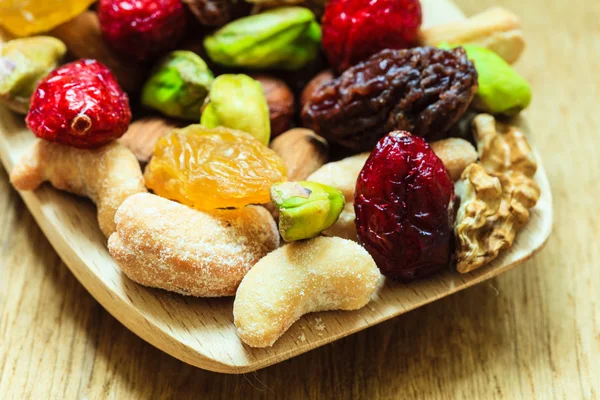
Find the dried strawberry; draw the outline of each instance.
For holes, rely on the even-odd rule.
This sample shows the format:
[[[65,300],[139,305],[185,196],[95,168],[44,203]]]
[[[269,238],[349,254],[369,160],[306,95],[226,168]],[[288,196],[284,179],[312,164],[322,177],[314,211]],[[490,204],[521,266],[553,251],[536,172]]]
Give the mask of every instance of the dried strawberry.
[[[422,20],[421,6],[419,0],[331,0],[326,7],[322,24],[323,46],[331,65],[340,72],[378,52],[384,49],[402,49],[415,45]]]
[[[127,129],[131,119],[131,113],[127,96],[121,89],[109,69],[96,60],[83,59],[65,65],[51,72],[47,77],[40,81],[31,99],[30,109],[26,119],[27,124],[36,136],[46,140],[80,148],[96,148],[122,136]]]
[[[174,48],[178,41],[184,36],[186,21],[186,14],[181,0],[100,0],[98,7],[98,14],[104,39],[112,48],[125,56],[134,58],[138,61],[148,60]]]
[[[406,282],[430,275],[450,265],[452,259],[454,186],[442,162],[423,139],[403,131],[395,131],[380,140],[368,159],[358,178],[354,202],[357,230],[360,243],[369,251],[383,274],[389,277]]]

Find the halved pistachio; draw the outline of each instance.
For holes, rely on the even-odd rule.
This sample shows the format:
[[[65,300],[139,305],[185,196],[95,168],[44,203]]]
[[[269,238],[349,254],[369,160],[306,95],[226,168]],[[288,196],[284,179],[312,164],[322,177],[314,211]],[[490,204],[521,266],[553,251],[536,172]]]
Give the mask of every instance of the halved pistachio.
[[[206,38],[204,44],[208,55],[215,62],[222,65],[233,67],[243,67],[257,69],[273,69],[296,70],[301,68],[316,58],[320,44],[321,36],[321,30],[312,12],[306,8],[298,7],[282,7],[236,20],[228,24],[212,35]]]
[[[240,74],[225,74],[217,77],[214,81],[208,103],[202,112],[200,123],[209,128],[220,126],[243,131],[251,134],[263,144],[268,145],[270,138],[270,123],[269,110],[261,83],[246,75]]]
[[[41,36],[11,40],[0,45],[0,100],[4,102],[14,111],[25,114],[29,111],[29,100],[36,87],[38,82],[56,68],[66,52],[66,46],[59,40],[51,37]]]
[[[279,211],[279,230],[283,239],[287,242],[310,238],[316,236],[335,223],[344,207],[345,202],[343,194],[335,188],[315,182],[302,181],[298,182],[285,182],[276,184],[271,187],[271,197],[272,201]]]
[[[181,50],[172,52],[160,61],[144,86],[142,94],[142,102],[145,106],[155,109],[168,116],[190,120],[198,120],[200,116],[200,111],[213,83],[214,77],[207,65],[198,55],[190,51]]]

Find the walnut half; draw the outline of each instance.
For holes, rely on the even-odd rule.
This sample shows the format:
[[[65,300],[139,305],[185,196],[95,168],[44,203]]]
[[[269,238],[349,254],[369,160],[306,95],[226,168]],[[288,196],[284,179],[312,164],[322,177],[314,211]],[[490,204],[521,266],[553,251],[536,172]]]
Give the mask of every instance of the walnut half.
[[[463,274],[476,269],[495,259],[502,250],[511,247],[517,232],[529,219],[529,208],[534,207],[540,197],[540,189],[533,179],[537,166],[533,152],[522,132],[515,127],[499,123],[490,115],[482,114],[474,119],[473,124],[480,160],[478,164],[472,164],[465,169],[457,186],[457,192],[463,200],[457,214],[456,234],[458,239],[457,260],[457,270]]]

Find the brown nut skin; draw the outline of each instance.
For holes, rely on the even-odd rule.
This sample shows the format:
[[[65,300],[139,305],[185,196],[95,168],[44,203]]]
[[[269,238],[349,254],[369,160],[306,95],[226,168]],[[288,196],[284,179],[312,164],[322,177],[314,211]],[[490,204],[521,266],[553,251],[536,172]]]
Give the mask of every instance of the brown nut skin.
[[[273,138],[288,130],[291,126],[295,111],[295,103],[294,96],[291,90],[285,82],[277,78],[263,74],[250,74],[251,77],[261,83],[269,109],[269,113],[271,125],[271,137]]]
[[[146,116],[131,123],[127,132],[118,140],[132,151],[140,163],[147,163],[153,155],[155,144],[160,138],[168,134],[177,128],[183,127],[186,124],[180,122],[157,116]]]
[[[462,173],[468,165],[477,161],[478,155],[476,150],[472,144],[464,139],[456,138],[448,138],[430,143],[431,148],[442,161],[444,165],[448,170],[450,176],[453,181],[460,179]]]
[[[327,161],[328,153],[328,145],[325,139],[315,133],[311,130],[302,128],[295,128],[285,132],[272,141],[270,147],[283,159],[288,171],[288,180],[293,181],[297,181],[306,180],[307,177],[317,170]]]
[[[96,59],[107,66],[115,76],[122,89],[131,95],[139,93],[146,77],[147,67],[144,65],[125,60],[118,56],[109,49],[102,38],[99,21],[96,13],[92,11],[87,11],[49,31],[49,35],[59,39],[64,42],[67,47],[69,54],[76,58]]]
[[[303,90],[301,94],[300,102],[301,109],[309,101],[315,91],[324,84],[334,79],[335,75],[331,69],[328,69],[321,72],[314,77],[306,86]]]

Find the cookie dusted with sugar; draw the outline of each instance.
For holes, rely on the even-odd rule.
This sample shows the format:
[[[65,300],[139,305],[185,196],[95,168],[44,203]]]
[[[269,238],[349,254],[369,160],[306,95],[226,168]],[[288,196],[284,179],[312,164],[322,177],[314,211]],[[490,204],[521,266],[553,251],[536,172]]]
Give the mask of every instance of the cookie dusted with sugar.
[[[182,294],[203,297],[233,296],[243,277],[258,260],[279,246],[279,233],[273,218],[267,210],[259,206],[248,206],[238,209],[206,211],[195,210],[173,201],[150,194],[142,194],[129,197],[118,210],[115,219],[117,229],[108,242],[109,251],[123,272],[132,280],[145,286],[160,288]]]

